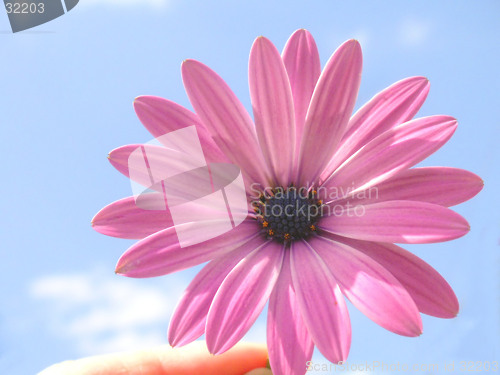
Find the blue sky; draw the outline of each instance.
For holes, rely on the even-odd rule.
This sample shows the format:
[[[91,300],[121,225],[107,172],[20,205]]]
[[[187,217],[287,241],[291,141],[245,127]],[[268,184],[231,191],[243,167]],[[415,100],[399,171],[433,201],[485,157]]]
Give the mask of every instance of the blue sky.
[[[165,343],[167,325],[177,298],[199,268],[156,279],[136,280],[115,276],[113,270],[118,257],[133,242],[103,236],[91,230],[90,219],[104,205],[131,194],[129,181],[113,169],[105,157],[110,150],[124,144],[146,142],[152,138],[136,118],[131,104],[136,96],[147,94],[165,97],[191,108],[180,78],[180,63],[187,58],[198,59],[211,67],[223,77],[250,111],[247,74],[249,48],[256,36],[265,35],[281,50],[289,35],[298,28],[307,28],[315,37],[323,64],[342,41],[356,37],[362,44],[364,56],[363,76],[357,107],[386,86],[407,76],[424,75],[431,80],[431,92],[419,115],[448,114],[460,120],[457,132],[443,148],[420,164],[452,166],[471,170],[485,179],[485,189],[471,201],[453,208],[469,220],[473,230],[461,239],[441,244],[405,246],[436,268],[454,288],[462,306],[458,318],[445,320],[424,316],[424,334],[418,338],[401,337],[385,331],[352,307],[350,311],[354,334],[349,363],[381,362],[440,366],[437,371],[425,371],[421,373],[442,373],[446,364],[467,361],[492,361],[499,358],[500,314],[499,197],[499,121],[499,3],[495,1],[294,1],[212,2],[169,0],[82,0],[71,12],[49,23],[18,34],[11,34],[6,13],[0,11],[0,43],[2,50],[0,81],[2,194],[0,279],[2,287],[0,314],[0,373],[32,374],[57,361],[88,355]],[[265,315],[249,333],[248,340],[265,341]],[[326,363],[318,352],[313,359],[319,363]]]

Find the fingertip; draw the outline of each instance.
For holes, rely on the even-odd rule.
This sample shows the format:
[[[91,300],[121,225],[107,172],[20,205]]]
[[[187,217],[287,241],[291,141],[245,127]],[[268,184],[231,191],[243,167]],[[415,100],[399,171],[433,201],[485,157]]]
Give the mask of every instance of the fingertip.
[[[272,373],[270,369],[266,368],[256,368],[258,369],[251,370],[251,371],[244,374],[245,375],[272,375]]]

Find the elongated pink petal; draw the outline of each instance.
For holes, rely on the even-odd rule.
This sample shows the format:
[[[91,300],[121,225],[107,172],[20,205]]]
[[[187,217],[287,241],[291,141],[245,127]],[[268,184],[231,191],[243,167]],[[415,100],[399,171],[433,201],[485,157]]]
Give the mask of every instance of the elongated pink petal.
[[[220,354],[226,351],[236,344],[245,334],[255,321],[265,305],[277,280],[282,264],[284,251],[281,245],[273,241],[269,241],[246,257],[230,272],[223,282],[214,298],[208,314],[206,328],[206,339],[208,350],[214,354]]]
[[[314,346],[306,326],[301,315],[295,292],[293,286],[290,267],[290,252],[287,250],[283,263],[279,278],[271,295],[269,302],[267,328],[267,339],[269,354],[269,358],[271,367],[276,374],[286,375],[303,374],[306,367],[306,362],[311,360],[313,352]]]
[[[218,189],[213,183],[218,180],[218,187],[221,181],[228,181],[232,168],[238,170],[233,164],[223,163],[206,165],[204,160],[192,156],[188,149],[182,151],[155,145],[146,144],[142,145],[129,145],[120,147],[112,151],[108,158],[114,167],[133,181],[132,188],[139,207],[153,206],[155,198],[158,204],[156,209],[164,209],[167,200],[170,207],[189,201],[199,202],[198,209],[205,211],[211,207],[203,207],[203,202],[196,201],[200,198],[212,193]],[[245,192],[241,190],[239,194],[244,198]],[[151,193],[155,193],[149,199],[145,196]]]
[[[170,227],[143,239],[132,246],[121,256],[116,267],[116,273],[126,276],[139,278],[165,275],[174,272],[205,262],[227,253],[248,241],[256,235],[256,225],[254,219],[247,219],[234,229],[217,237],[191,246],[181,247],[174,227]]]
[[[108,155],[108,159],[111,164],[121,173],[130,179],[129,162],[129,158],[131,154],[135,152],[143,146],[142,144],[132,144],[130,145],[121,146],[117,148],[112,150]],[[141,174],[141,178],[137,182],[143,185],[147,185],[151,180],[150,176],[147,172],[147,169]],[[137,175],[139,175],[140,171],[138,171]],[[154,147],[159,147],[157,146],[151,146]]]
[[[269,186],[270,178],[270,173],[264,160],[257,138],[252,120],[244,107],[224,81],[218,75],[205,65],[195,60],[185,60],[182,65],[182,76],[185,88],[191,102],[197,114],[204,123],[215,142],[228,158],[242,169],[250,178],[254,182]]]
[[[262,237],[256,236],[236,249],[231,252],[213,260],[202,269],[196,276],[185,291],[179,302],[171,319],[168,332],[168,337],[169,343],[173,346],[182,346],[187,344],[198,338],[204,333],[207,314],[214,297],[221,284],[226,277],[238,263],[251,252],[262,244]]]
[[[177,175],[177,178],[168,178],[168,190],[170,196],[174,195],[185,200],[193,196],[193,200],[199,198],[202,191],[211,190],[211,181],[218,180],[226,181],[229,171],[233,170],[234,165],[227,163],[210,163],[206,168],[200,166],[199,160],[189,157],[187,153],[177,152],[165,147],[147,144],[135,144],[122,146],[112,150],[108,156],[110,163],[121,173],[137,183],[135,186],[164,194],[165,180],[161,177],[168,175],[172,177]],[[246,192],[251,192],[256,196],[260,195],[259,185],[255,186],[251,180],[244,175],[244,171],[242,171]],[[148,164],[144,163],[147,159]]]
[[[190,159],[188,154],[167,148],[162,146],[147,144],[135,144],[118,147],[110,152],[108,159],[113,166],[120,172],[146,188],[162,191],[160,181],[164,179],[168,171],[168,176],[174,176],[200,167],[199,160],[192,158]],[[205,175],[193,173],[189,175],[196,180],[190,183],[195,186],[197,178],[201,182],[205,180]]]
[[[370,242],[351,239],[333,235],[327,235],[337,242],[342,242],[366,254],[394,275],[406,289],[415,302],[420,312],[433,316],[441,318],[453,318],[458,314],[459,308],[458,299],[450,286],[446,281],[435,269],[415,255],[404,249],[394,244]]]
[[[341,188],[352,191],[368,188],[385,180],[399,172],[412,166],[423,160],[441,147],[451,137],[457,126],[456,120],[448,116],[431,116],[414,120],[389,130],[385,132],[370,142],[332,174],[323,184],[326,189]]]
[[[282,56],[289,79],[292,92],[295,111],[296,137],[296,156],[298,157],[300,146],[306,115],[316,83],[321,73],[321,67],[319,53],[315,42],[311,34],[306,29],[300,29],[293,33],[285,45]]]
[[[338,146],[343,135],[354,106],[360,84],[362,64],[362,57],[361,48],[358,42],[354,40],[350,40],[341,45],[329,60],[316,85],[307,114],[301,143],[299,173],[301,184],[311,184],[325,169]]]
[[[265,158],[272,171],[277,186],[285,186],[290,183],[290,175],[292,171],[294,159],[295,137],[294,105],[289,81],[283,61],[276,47],[265,37],[260,37],[255,40],[250,53],[249,66],[249,86],[257,135]]]
[[[99,211],[92,220],[92,227],[98,232],[110,236],[128,239],[141,239],[154,233],[172,226],[173,222],[169,211],[165,210],[146,210],[144,205],[151,197],[147,193],[141,201],[141,208],[138,207],[134,197],[123,198],[108,205]]]
[[[348,123],[347,130],[336,153],[323,174],[322,177],[326,178],[344,161],[364,145],[384,132],[396,126],[411,120],[418,111],[424,102],[429,91],[430,85],[428,81],[425,77],[411,77],[395,83],[382,91],[376,95],[355,113]]]
[[[350,200],[352,204],[366,204],[391,200],[405,200],[420,201],[437,204],[448,207],[453,206],[466,201],[477,195],[484,185],[482,179],[473,173],[462,169],[447,167],[424,167],[406,170],[375,186],[371,191],[357,194]]]
[[[330,269],[339,284],[344,295],[362,312],[373,321],[389,331],[406,336],[419,336],[422,332],[422,323],[418,308],[408,292],[392,274],[370,257],[352,247],[331,240],[317,235],[308,241]]]
[[[407,243],[430,243],[448,241],[465,235],[470,229],[466,220],[454,211],[439,205],[424,202],[410,201],[387,201],[375,204],[346,207],[338,206],[331,209],[328,217],[323,217],[319,223],[320,228],[331,233],[353,238],[369,241]]]
[[[135,99],[134,104],[134,108],[139,119],[150,133],[156,138],[160,137],[170,132],[190,126],[195,125],[199,139],[203,149],[205,158],[209,163],[214,162],[229,162],[229,160],[214,142],[210,134],[196,114],[181,106],[169,100],[154,96],[140,96]]]
[[[293,285],[302,316],[314,343],[322,354],[331,362],[336,363],[347,360],[351,339],[351,330],[350,321],[346,305],[339,287],[334,277],[316,252],[304,241],[292,242],[290,251],[291,257],[291,270]]]

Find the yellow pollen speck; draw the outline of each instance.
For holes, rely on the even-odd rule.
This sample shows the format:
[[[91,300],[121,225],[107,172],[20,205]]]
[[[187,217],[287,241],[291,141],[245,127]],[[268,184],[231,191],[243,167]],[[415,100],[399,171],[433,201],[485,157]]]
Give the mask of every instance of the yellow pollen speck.
[[[318,205],[322,205],[323,203],[323,201],[322,200],[318,200]]]
[[[268,227],[268,223],[269,222],[265,221],[262,223],[262,227],[264,228]]]
[[[284,235],[284,238],[285,240],[289,240],[291,236],[289,236],[291,235],[287,233]]]
[[[310,228],[312,231],[316,231],[316,229],[315,225],[311,225]]]
[[[272,236],[274,235],[274,230],[272,229],[271,228],[268,232],[269,235]]]

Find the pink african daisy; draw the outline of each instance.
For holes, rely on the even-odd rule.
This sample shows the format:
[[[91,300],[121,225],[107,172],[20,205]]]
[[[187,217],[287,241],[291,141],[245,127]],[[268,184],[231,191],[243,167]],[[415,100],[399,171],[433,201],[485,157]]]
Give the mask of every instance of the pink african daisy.
[[[228,350],[244,336],[269,300],[267,338],[271,367],[276,374],[303,374],[316,346],[328,360],[335,363],[346,360],[351,343],[351,327],[344,296],[373,321],[390,331],[405,336],[419,336],[422,332],[421,313],[443,318],[455,317],[459,308],[457,298],[449,285],[437,271],[414,255],[393,243],[429,243],[452,240],[469,232],[467,220],[448,208],[471,198],[481,190],[483,181],[469,171],[446,167],[410,168],[436,151],[451,137],[457,126],[455,118],[443,115],[412,119],[423,103],[429,90],[428,79],[417,77],[404,79],[383,90],[351,116],[360,84],[362,57],[359,43],[352,39],[341,45],[328,61],[322,72],[315,42],[307,30],[298,30],[289,39],[281,55],[268,39],[259,36],[252,46],[249,63],[249,82],[254,120],[222,79],[199,61],[187,60],[182,63],[182,79],[195,113],[165,99],[149,96],[137,97],[134,104],[139,119],[155,137],[195,124],[206,161],[232,163],[240,167],[247,189],[249,208],[248,217],[232,230],[215,238],[187,247],[180,247],[171,216],[165,211],[140,209],[132,196],[104,207],[93,219],[93,228],[106,235],[140,240],[125,252],[117,264],[116,272],[129,277],[150,277],[164,275],[210,261],[193,280],[182,297],[171,320],[167,338],[173,346],[184,345],[205,334],[208,348],[214,355]],[[113,150],[109,156],[111,164],[129,177],[128,157],[139,145],[129,145]]]

